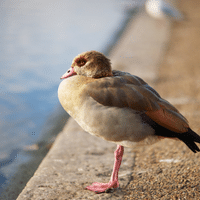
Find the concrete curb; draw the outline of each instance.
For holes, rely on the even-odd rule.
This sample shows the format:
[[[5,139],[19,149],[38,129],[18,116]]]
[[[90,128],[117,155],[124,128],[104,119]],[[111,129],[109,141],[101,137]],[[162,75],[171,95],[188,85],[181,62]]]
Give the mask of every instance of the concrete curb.
[[[116,145],[105,141],[99,138],[94,137],[82,130],[74,120],[70,118],[64,129],[57,138],[51,150],[43,161],[34,175],[18,198],[18,200],[25,199],[42,199],[64,199],[86,199],[90,197],[89,199],[96,199],[95,194],[83,189],[88,185],[95,181],[108,181],[112,170],[112,165],[114,161],[113,153],[116,147]],[[121,187],[123,187],[127,185],[129,178],[126,177],[131,175],[130,167],[132,164],[132,157],[130,149],[126,153],[122,167],[123,173],[120,175]],[[116,194],[121,196],[119,190]],[[104,194],[105,197],[110,194]]]

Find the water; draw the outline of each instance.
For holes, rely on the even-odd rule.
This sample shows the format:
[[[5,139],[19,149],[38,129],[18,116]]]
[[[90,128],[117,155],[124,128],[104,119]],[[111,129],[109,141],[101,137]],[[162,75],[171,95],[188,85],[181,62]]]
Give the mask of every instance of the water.
[[[78,0],[24,0],[1,0],[0,3],[0,138],[0,186],[11,178],[21,164],[29,161],[31,155],[22,153],[30,146],[41,140],[45,128],[46,132],[52,130],[52,122],[50,126],[46,121],[49,117],[55,115],[59,104],[57,96],[57,89],[60,82],[60,76],[70,67],[72,59],[79,53],[90,50],[95,50],[104,51],[114,35],[122,25],[124,17],[124,10],[133,8],[135,1],[99,0],[88,0],[84,1]]]

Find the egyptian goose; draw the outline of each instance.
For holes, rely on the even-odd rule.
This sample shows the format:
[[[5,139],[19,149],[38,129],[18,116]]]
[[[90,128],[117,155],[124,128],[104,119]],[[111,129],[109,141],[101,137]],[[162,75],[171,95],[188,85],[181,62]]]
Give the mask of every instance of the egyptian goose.
[[[110,60],[101,53],[96,51],[87,51],[75,57],[70,68],[60,79],[66,79],[61,82],[58,91],[58,95],[60,102],[63,107],[78,123],[83,129],[91,134],[112,142],[117,143],[117,149],[115,152],[115,159],[114,166],[111,178],[108,183],[94,183],[86,188],[97,193],[105,192],[108,188],[116,188],[119,186],[118,179],[118,173],[122,159],[124,147],[134,147],[139,144],[151,144],[163,138],[174,138],[182,141],[195,153],[200,150],[195,142],[200,143],[200,136],[191,130],[185,117],[173,106],[168,102],[160,97],[156,91],[140,78],[134,75],[124,72],[112,70]]]

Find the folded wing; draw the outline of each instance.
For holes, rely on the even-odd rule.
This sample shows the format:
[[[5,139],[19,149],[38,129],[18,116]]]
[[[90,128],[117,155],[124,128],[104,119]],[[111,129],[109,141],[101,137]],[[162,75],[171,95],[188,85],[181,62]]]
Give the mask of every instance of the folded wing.
[[[111,106],[123,108],[123,107],[127,107],[136,111],[145,113],[149,117],[154,121],[160,125],[172,131],[179,133],[187,132],[189,126],[187,120],[179,113],[177,109],[168,102],[160,97],[160,95],[152,88],[141,79],[141,78],[127,74],[123,74],[122,76],[118,76],[102,78],[95,81],[87,84],[86,91],[91,97],[99,103],[105,106]]]

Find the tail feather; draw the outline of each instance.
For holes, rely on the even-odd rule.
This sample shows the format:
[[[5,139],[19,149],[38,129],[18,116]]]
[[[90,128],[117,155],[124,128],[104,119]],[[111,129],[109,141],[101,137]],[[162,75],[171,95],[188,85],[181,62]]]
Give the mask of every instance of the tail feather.
[[[192,151],[195,153],[200,151],[199,147],[194,143],[200,143],[200,136],[192,130],[189,128],[188,127],[188,131],[184,133],[178,133],[170,130],[160,125],[154,121],[149,117],[145,114],[142,114],[141,116],[144,123],[145,123],[152,127],[155,131],[155,135],[164,137],[169,138],[177,138],[184,142],[191,150]]]
[[[178,138],[184,142],[191,150],[195,153],[199,151],[200,151],[199,147],[195,144],[195,142],[200,143],[200,136],[189,128],[188,131],[188,132],[183,133],[179,134]]]

